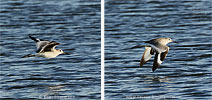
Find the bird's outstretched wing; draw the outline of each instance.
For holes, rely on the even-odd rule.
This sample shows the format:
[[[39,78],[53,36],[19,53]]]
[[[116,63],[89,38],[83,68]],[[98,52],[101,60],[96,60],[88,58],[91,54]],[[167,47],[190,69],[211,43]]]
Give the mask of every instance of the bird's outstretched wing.
[[[60,44],[61,43],[59,43],[52,41],[50,42],[41,49],[40,52],[44,52],[53,51],[51,50],[55,49],[56,46]]]
[[[156,52],[153,65],[152,70],[153,72],[159,67],[162,62],[160,58],[161,58],[161,53],[158,53]]]
[[[49,41],[40,41],[36,43],[37,49],[36,53],[37,52],[38,53],[42,51],[44,47],[50,43]]]
[[[153,72],[159,67],[162,62],[162,60],[163,62],[165,58],[168,53],[169,49],[168,47],[167,50],[164,52],[160,53],[156,53],[155,56],[152,70]]]
[[[42,51],[45,46],[49,43],[51,43],[49,41],[36,38],[29,35],[29,39],[30,38],[36,42],[37,51],[36,52],[38,53]]]
[[[40,40],[40,39],[33,37],[29,35],[28,34],[29,38],[30,38],[36,42],[39,42]]]
[[[168,53],[169,49],[169,46],[166,51],[161,53],[161,59],[160,57],[161,61],[165,61],[164,60]]]
[[[145,50],[142,57],[140,61],[140,67],[144,66],[142,65],[144,64],[151,58],[155,51],[150,47],[147,47],[146,45]]]

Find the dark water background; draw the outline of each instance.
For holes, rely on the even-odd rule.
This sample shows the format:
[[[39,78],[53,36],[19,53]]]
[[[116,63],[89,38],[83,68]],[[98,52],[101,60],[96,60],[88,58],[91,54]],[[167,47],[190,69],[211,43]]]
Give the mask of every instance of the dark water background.
[[[0,57],[1,62],[0,66],[0,98],[29,98],[52,99],[72,99],[81,100],[100,99],[100,37],[100,0],[93,0],[89,1],[81,0],[0,0],[0,42],[1,46]],[[28,34],[32,34],[34,36],[42,39],[51,40],[61,43],[62,44],[56,47],[72,54],[68,55],[60,55],[57,57],[52,59],[38,58],[20,58],[24,55],[32,53],[35,53],[35,44],[32,40],[28,38]]]
[[[128,99],[151,100],[159,99],[161,100],[173,98],[175,100],[207,100],[212,99],[212,80],[211,76],[212,70],[212,55],[211,57],[212,49],[212,1],[210,0],[105,0],[105,24],[105,64],[105,96],[106,100],[123,100]],[[160,37],[170,37],[174,40],[179,42],[178,44],[172,43],[169,44],[170,50],[165,60],[156,72],[152,73],[151,69],[154,61],[150,61],[141,68],[139,68],[139,62],[145,47],[137,48],[132,48],[144,45],[146,44],[143,42],[149,40]]]

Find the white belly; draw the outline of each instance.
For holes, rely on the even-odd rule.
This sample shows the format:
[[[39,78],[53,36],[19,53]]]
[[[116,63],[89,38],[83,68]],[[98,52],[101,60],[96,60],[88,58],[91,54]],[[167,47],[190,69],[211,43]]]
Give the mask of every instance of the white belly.
[[[54,58],[58,56],[59,54],[60,53],[52,52],[43,52],[45,53],[40,53],[36,56],[42,57],[49,58]]]

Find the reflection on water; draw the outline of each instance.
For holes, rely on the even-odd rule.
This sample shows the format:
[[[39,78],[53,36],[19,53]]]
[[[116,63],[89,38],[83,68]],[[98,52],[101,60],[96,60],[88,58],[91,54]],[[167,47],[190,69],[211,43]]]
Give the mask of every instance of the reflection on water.
[[[206,100],[211,99],[211,78],[210,74],[212,73],[211,62],[211,49],[212,45],[211,36],[212,31],[211,16],[212,12],[211,8],[212,0],[183,0],[179,1],[175,0],[139,0],[135,1],[111,0],[105,0],[105,31],[105,90],[106,100],[129,99],[168,99],[172,98],[182,100],[197,99]],[[170,37],[175,41],[179,42],[178,44],[172,43],[169,44],[170,50],[162,65],[154,72],[151,71],[153,63],[153,59],[152,59],[140,69],[139,64],[144,49],[145,41],[155,38],[159,38],[160,37]]]

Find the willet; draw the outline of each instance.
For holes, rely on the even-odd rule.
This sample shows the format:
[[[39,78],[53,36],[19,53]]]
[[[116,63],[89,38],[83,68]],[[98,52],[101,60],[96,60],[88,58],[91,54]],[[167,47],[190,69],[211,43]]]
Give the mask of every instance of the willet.
[[[55,49],[56,46],[60,44],[61,43],[54,42],[56,41],[51,41],[43,40],[33,37],[29,35],[29,39],[30,38],[36,42],[37,50],[35,55],[30,54],[23,56],[24,58],[27,57],[39,57],[50,58],[54,58],[61,54],[69,54],[62,51],[64,50],[59,49]]]
[[[169,47],[167,45],[168,43],[173,42],[175,41],[171,40],[171,38],[156,38],[158,39],[153,39],[149,41],[144,42],[149,44],[149,46],[145,46],[145,50],[141,59],[140,63],[140,67],[144,66],[142,65],[144,64],[151,58],[154,53],[155,53],[154,63],[153,64],[152,71],[154,72],[160,65],[161,63],[162,65],[162,60],[163,62],[169,50]]]

